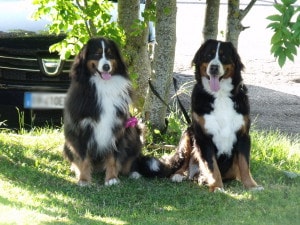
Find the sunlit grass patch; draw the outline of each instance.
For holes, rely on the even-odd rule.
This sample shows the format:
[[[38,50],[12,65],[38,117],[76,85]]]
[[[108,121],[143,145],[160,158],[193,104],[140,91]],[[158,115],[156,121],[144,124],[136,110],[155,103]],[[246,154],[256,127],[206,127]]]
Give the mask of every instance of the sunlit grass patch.
[[[268,163],[268,165],[278,169],[279,170],[288,170],[293,171],[300,174],[300,136],[296,137],[290,138],[288,136],[276,131],[262,132],[264,131],[255,131],[255,130],[251,132],[252,145],[252,149],[251,158],[258,161]]]

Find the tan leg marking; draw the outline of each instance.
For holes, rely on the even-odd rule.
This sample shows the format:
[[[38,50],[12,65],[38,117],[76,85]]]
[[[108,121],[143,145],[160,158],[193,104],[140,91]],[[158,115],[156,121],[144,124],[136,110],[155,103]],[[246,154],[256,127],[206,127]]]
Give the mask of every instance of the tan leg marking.
[[[210,192],[213,192],[219,189],[223,189],[223,184],[221,174],[219,170],[215,156],[213,158],[213,170],[211,171],[207,163],[202,158],[199,162],[199,164],[200,170],[205,179],[206,184],[207,183]]]
[[[79,159],[73,162],[72,161],[71,169],[74,170],[75,173],[78,180],[78,185],[83,186],[84,186],[88,185],[91,181],[92,166],[90,161],[89,157],[87,157],[83,160]]]
[[[111,154],[106,158],[105,163],[106,174],[105,179],[105,185],[113,185],[119,183],[118,177],[119,169],[120,171],[120,166],[117,162],[113,154]]]
[[[184,162],[181,168],[174,173],[177,174],[184,175],[188,168],[191,154],[192,150],[191,142],[191,138],[187,132],[186,131],[183,135],[179,144],[179,153],[180,151],[183,158],[184,156]]]
[[[128,175],[131,171],[131,167],[133,162],[135,158],[130,158],[124,163],[125,164],[120,167],[122,167],[121,169],[121,173],[124,175]]]
[[[183,165],[171,176],[171,180],[174,182],[182,182],[187,177],[187,173],[189,165],[189,163],[191,155],[192,147],[191,142],[191,138],[188,132],[186,131],[185,131],[182,136],[180,140],[180,142],[177,151],[184,159]]]
[[[243,155],[239,154],[238,157],[238,163],[241,179],[242,182],[246,188],[251,188],[259,186],[257,184],[252,177],[251,173],[250,172],[250,168],[248,163],[246,159]]]

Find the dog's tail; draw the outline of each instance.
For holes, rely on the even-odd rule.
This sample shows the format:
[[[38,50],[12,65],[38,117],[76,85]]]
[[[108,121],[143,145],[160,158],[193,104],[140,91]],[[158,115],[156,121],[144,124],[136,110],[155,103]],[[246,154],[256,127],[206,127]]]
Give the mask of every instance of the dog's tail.
[[[175,155],[174,155],[168,159],[163,158],[159,159],[155,157],[147,156],[141,156],[135,161],[133,170],[141,174],[142,176],[151,178],[152,177],[166,178],[169,177],[177,171],[181,166],[184,159],[179,157],[175,152]]]
[[[190,157],[192,145],[191,138],[192,137],[191,133],[191,129],[188,128],[183,134],[180,141],[179,145],[176,150],[176,151],[173,155],[160,158],[160,159],[154,157],[148,156],[143,155],[138,158],[135,161],[133,165],[133,170],[139,173],[145,177],[152,177],[167,178],[174,174],[174,173],[185,165],[187,165]]]

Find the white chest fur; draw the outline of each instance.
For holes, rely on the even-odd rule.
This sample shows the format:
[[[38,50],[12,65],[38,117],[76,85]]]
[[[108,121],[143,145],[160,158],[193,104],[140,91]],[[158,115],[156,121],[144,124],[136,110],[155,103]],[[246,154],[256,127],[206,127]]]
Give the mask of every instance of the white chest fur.
[[[237,113],[234,109],[234,104],[230,97],[230,92],[233,87],[231,83],[231,79],[227,79],[221,81],[220,85],[221,87],[219,91],[213,94],[215,98],[213,106],[213,111],[209,114],[205,114],[204,117],[205,122],[204,126],[208,134],[211,134],[213,137],[213,141],[216,146],[218,150],[218,156],[224,154],[231,155],[231,151],[233,146],[236,141],[236,133],[244,124],[244,120],[242,115]]]
[[[97,143],[100,148],[103,149],[113,148],[116,149],[115,141],[116,141],[113,130],[117,127],[123,126],[124,121],[120,120],[117,116],[117,109],[121,109],[121,111],[125,113],[129,113],[129,104],[131,103],[131,99],[128,90],[131,85],[130,81],[126,79],[121,76],[114,76],[109,80],[104,80],[99,77],[101,76],[93,76],[90,81],[91,83],[95,84],[96,90],[97,100],[98,98],[97,104],[101,107],[100,117],[100,121],[94,121],[89,118],[84,119],[81,123],[83,127],[88,124],[94,128],[94,139]]]

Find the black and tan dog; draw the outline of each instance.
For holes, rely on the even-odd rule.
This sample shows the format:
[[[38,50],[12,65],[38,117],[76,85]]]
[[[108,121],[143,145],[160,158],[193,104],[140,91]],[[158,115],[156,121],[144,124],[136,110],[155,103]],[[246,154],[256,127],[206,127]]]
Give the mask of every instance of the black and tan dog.
[[[142,132],[141,127],[135,118],[132,118],[129,111],[129,107],[132,102],[133,88],[124,62],[119,49],[113,40],[102,37],[90,39],[77,56],[72,67],[70,75],[71,79],[71,83],[67,94],[64,112],[64,129],[65,139],[64,154],[68,160],[72,163],[72,168],[76,173],[79,185],[83,186],[89,184],[92,179],[92,173],[96,171],[105,171],[105,185],[113,185],[119,183],[119,174],[132,175],[136,178],[140,176],[139,172],[146,175],[150,173],[155,174],[158,169],[156,160],[149,157],[141,156],[142,142]]]
[[[210,191],[223,190],[223,180],[237,179],[242,181],[245,187],[249,189],[264,189],[253,180],[250,171],[250,138],[249,134],[250,124],[249,111],[250,111],[247,93],[247,89],[242,80],[241,72],[244,67],[237,52],[232,43],[213,40],[207,40],[199,49],[194,56],[193,63],[195,67],[195,75],[196,83],[193,89],[191,98],[192,122],[190,126],[183,134],[175,154],[169,158],[160,160],[163,168],[170,168],[161,172],[167,172],[174,171],[174,174],[163,174],[176,182],[180,182],[188,177],[191,179],[197,179],[199,183],[208,185]]]
[[[250,173],[250,138],[249,134],[250,124],[249,114],[250,110],[246,87],[243,83],[241,72],[244,67],[237,52],[232,43],[213,40],[207,40],[199,49],[195,55],[193,61],[195,68],[195,75],[196,83],[193,89],[191,100],[192,118],[192,124],[184,133],[177,151],[183,156],[184,160],[180,169],[172,175],[172,181],[181,181],[184,177],[184,172],[188,171],[188,175],[190,179],[197,178],[200,183],[204,183],[208,185],[210,191],[214,191],[219,189],[223,189],[223,180],[237,179],[241,181],[247,189],[264,189],[256,184]]]

